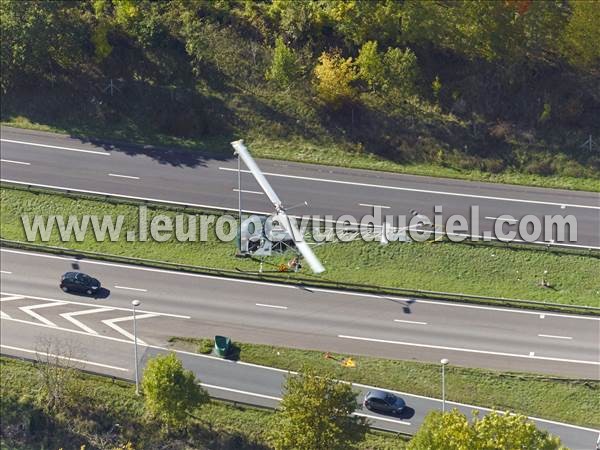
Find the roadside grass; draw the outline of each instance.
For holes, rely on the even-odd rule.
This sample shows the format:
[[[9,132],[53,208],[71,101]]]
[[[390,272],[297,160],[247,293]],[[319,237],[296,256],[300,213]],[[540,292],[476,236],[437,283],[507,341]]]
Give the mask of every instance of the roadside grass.
[[[0,356],[0,411],[2,415],[2,441],[6,448],[16,449],[35,448],[79,448],[82,444],[96,449],[99,442],[105,442],[101,448],[118,448],[130,441],[134,448],[216,448],[224,450],[257,450],[268,449],[268,434],[273,413],[267,410],[231,405],[217,401],[213,401],[194,412],[184,434],[167,434],[161,431],[160,424],[144,414],[143,397],[135,396],[135,390],[131,383],[115,381],[110,378],[82,373],[76,375],[77,391],[85,397],[77,400],[77,404],[54,414],[44,412],[37,397],[40,387],[40,378],[33,364]],[[405,440],[388,433],[370,432],[359,446],[360,449],[387,450],[404,448]]]
[[[446,395],[448,400],[501,410],[508,410],[532,416],[592,427],[600,427],[600,382],[591,380],[579,380],[545,376],[527,373],[506,372],[450,366],[446,367]],[[325,358],[323,352],[312,350],[301,350],[284,347],[234,342],[241,361],[293,371],[298,371],[307,366],[315,368],[320,373],[330,373],[337,379],[441,399],[440,366],[435,364],[351,355],[356,364],[356,368],[345,368],[339,362],[349,355],[330,353],[331,358]],[[212,340],[207,338],[173,337],[169,341],[173,348],[208,354],[212,348]]]
[[[468,245],[448,242],[428,243],[392,243],[384,247],[374,242],[355,241],[350,243],[335,243],[316,247],[315,251],[327,269],[326,273],[314,278],[342,283],[362,283],[383,286],[534,300],[574,305],[600,306],[600,292],[597,281],[600,270],[600,260],[592,257],[553,253],[544,251]],[[211,225],[207,242],[178,242],[173,235],[167,242],[156,242],[150,238],[144,242],[126,242],[126,231],[138,229],[138,208],[134,205],[114,204],[96,200],[79,199],[57,194],[36,193],[3,187],[0,191],[1,211],[0,235],[5,239],[27,241],[20,216],[26,214],[30,216],[73,215],[124,216],[123,231],[117,241],[111,242],[108,238],[101,242],[95,241],[91,228],[81,243],[72,239],[63,243],[55,226],[48,245],[177,263],[256,272],[259,264],[249,258],[235,258],[236,248],[234,242],[224,243],[217,239]],[[265,263],[265,271],[276,271],[278,264],[288,261],[293,255],[285,254],[269,258]],[[148,224],[154,216],[163,214],[173,218],[177,212],[158,209],[148,209]],[[544,271],[551,288],[540,287]],[[290,273],[274,274],[281,275],[283,281],[295,275]],[[302,275],[312,276],[305,268]]]
[[[525,173],[507,169],[499,173],[493,173],[475,169],[464,169],[426,162],[404,164],[370,153],[352,150],[332,139],[323,139],[318,142],[307,139],[301,136],[278,138],[276,133],[267,137],[260,131],[249,131],[245,137],[246,142],[256,158],[262,158],[400,173],[414,175],[542,187],[600,192],[600,179],[590,177],[561,175],[547,176]],[[77,124],[72,122],[58,123],[37,123],[24,116],[17,115],[3,118],[0,124],[4,126],[65,134],[82,138],[94,138],[106,140],[116,140],[129,143],[170,147],[177,147],[223,155],[231,155],[232,151],[229,142],[235,138],[231,135],[213,136],[204,139],[184,138],[158,133],[150,129],[140,128],[137,124],[125,122],[120,126],[113,124],[109,126],[86,123]]]

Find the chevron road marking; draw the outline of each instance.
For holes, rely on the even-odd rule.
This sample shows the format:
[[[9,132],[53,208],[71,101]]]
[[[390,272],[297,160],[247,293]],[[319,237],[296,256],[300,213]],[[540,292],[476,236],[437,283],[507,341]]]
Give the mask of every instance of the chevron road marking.
[[[55,301],[49,303],[20,307],[19,309],[29,315],[35,318],[41,322],[53,327],[57,327],[54,323],[48,319],[31,310],[38,309],[59,306],[67,304],[66,302],[62,301]]]
[[[8,295],[7,297],[1,298],[0,297],[0,302],[6,302],[16,300],[20,300],[24,298],[24,296],[20,295]],[[2,295],[5,295],[3,292]]]
[[[108,311],[112,311],[113,309],[109,307],[100,307],[98,308],[59,314],[60,316],[87,332],[93,334],[98,334],[98,332],[92,329],[78,320],[72,316],[78,316],[83,315],[103,312]]]
[[[117,325],[114,324],[118,322],[132,321],[134,317],[133,315],[111,319],[103,320],[102,322],[124,336],[127,337],[133,341],[135,340],[135,336]],[[136,314],[135,319],[137,320],[145,318],[156,317],[160,316],[160,314],[152,313],[148,313],[146,314]],[[147,345],[145,342],[138,338],[137,340],[139,344],[143,345]]]

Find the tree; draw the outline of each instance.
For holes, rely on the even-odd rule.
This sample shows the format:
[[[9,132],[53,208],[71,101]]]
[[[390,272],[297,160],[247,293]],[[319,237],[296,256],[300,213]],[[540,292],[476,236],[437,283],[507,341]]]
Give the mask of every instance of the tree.
[[[209,401],[205,390],[197,384],[193,372],[184,369],[181,361],[172,353],[166,355],[160,355],[149,360],[143,374],[142,386],[145,397],[145,405],[149,413],[153,416],[161,419],[166,426],[177,428],[185,424],[191,410]]]
[[[299,74],[297,59],[292,50],[286,46],[282,38],[277,38],[275,47],[273,53],[273,57],[271,65],[266,74],[266,78],[281,87],[287,87],[293,83]]]
[[[327,449],[332,450],[353,448],[355,444],[362,440],[367,430],[366,420],[352,415],[357,405],[357,394],[352,391],[351,385],[331,379],[328,375],[322,376],[318,375],[314,369],[305,369],[300,374],[288,376],[280,411],[274,416],[273,437],[273,443],[276,449],[281,450],[287,449],[302,450]]]
[[[562,449],[559,439],[543,431],[537,429],[535,424],[522,415],[512,415],[493,412],[480,419],[476,414],[471,423],[463,413],[455,409],[445,414],[438,411],[429,413],[418,431],[408,445],[408,450],[425,450],[442,448],[446,450],[494,450],[517,449],[554,450]]]
[[[415,89],[415,85],[419,74],[416,56],[412,50],[407,48],[403,51],[398,48],[389,48],[386,52],[383,58],[387,74],[388,84],[391,88],[394,88],[405,95],[413,93]]]
[[[79,399],[78,385],[76,381],[76,371],[82,369],[81,362],[82,358],[81,353],[72,342],[51,338],[40,338],[36,345],[36,357],[37,363],[35,367],[40,380],[39,403],[46,412],[56,412],[72,406]]]
[[[358,75],[364,80],[365,80],[371,89],[375,90],[384,86],[386,82],[386,69],[384,65],[383,59],[377,49],[378,46],[377,41],[368,41],[362,46],[356,59],[356,64],[358,68]]]
[[[569,62],[575,66],[582,68],[595,68],[599,71],[600,61],[600,3],[593,1],[580,0],[578,1],[570,2],[572,12],[563,34],[563,46],[562,51]]]
[[[352,58],[344,59],[339,52],[327,53],[324,52],[319,58],[319,62],[314,70],[317,94],[320,99],[327,105],[335,109],[337,109],[354,100],[356,96],[356,91],[352,84],[357,77],[357,72],[353,64]]]

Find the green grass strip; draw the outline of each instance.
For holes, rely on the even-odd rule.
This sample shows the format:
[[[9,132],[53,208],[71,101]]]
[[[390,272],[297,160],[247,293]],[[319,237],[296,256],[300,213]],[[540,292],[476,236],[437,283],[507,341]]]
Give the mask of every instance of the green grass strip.
[[[600,271],[600,258],[529,250],[516,250],[497,247],[471,246],[447,242],[431,243],[392,243],[386,246],[371,242],[354,241],[350,243],[336,243],[319,246],[315,251],[328,270],[319,279],[342,283],[359,283],[384,286],[532,300],[574,305],[600,306],[600,291],[597,284],[597,276]],[[177,242],[174,237],[168,241],[127,242],[123,231],[120,240],[99,242],[94,239],[90,229],[83,242],[62,242],[55,227],[48,244],[78,250],[84,250],[116,255],[233,270],[258,271],[258,265],[254,260],[234,258],[236,250],[234,243],[223,243],[216,238],[212,229],[208,234],[208,242]],[[4,188],[0,190],[1,238],[22,241],[26,239],[20,215],[76,215],[80,217],[86,214],[125,216],[123,230],[137,230],[138,208],[134,205],[114,204],[98,200],[78,199],[56,194],[43,194]],[[271,257],[266,261],[265,271],[275,271],[277,265],[290,259],[292,254]],[[149,220],[160,213],[174,218],[176,212],[154,208],[149,211]],[[539,286],[544,271],[548,271],[547,278],[552,287],[546,288]],[[303,276],[312,276],[305,270]],[[291,275],[282,275],[283,280]]]

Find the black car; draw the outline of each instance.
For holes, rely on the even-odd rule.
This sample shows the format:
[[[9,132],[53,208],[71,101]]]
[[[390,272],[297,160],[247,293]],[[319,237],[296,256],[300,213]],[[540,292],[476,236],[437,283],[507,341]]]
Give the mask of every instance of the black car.
[[[383,413],[400,414],[404,409],[406,405],[403,399],[391,393],[379,390],[373,390],[368,392],[365,397],[364,404],[365,407],[370,410]]]
[[[101,285],[98,280],[83,273],[79,272],[67,272],[61,277],[60,288],[65,292],[76,292],[83,293],[90,295],[97,293],[100,289]]]

